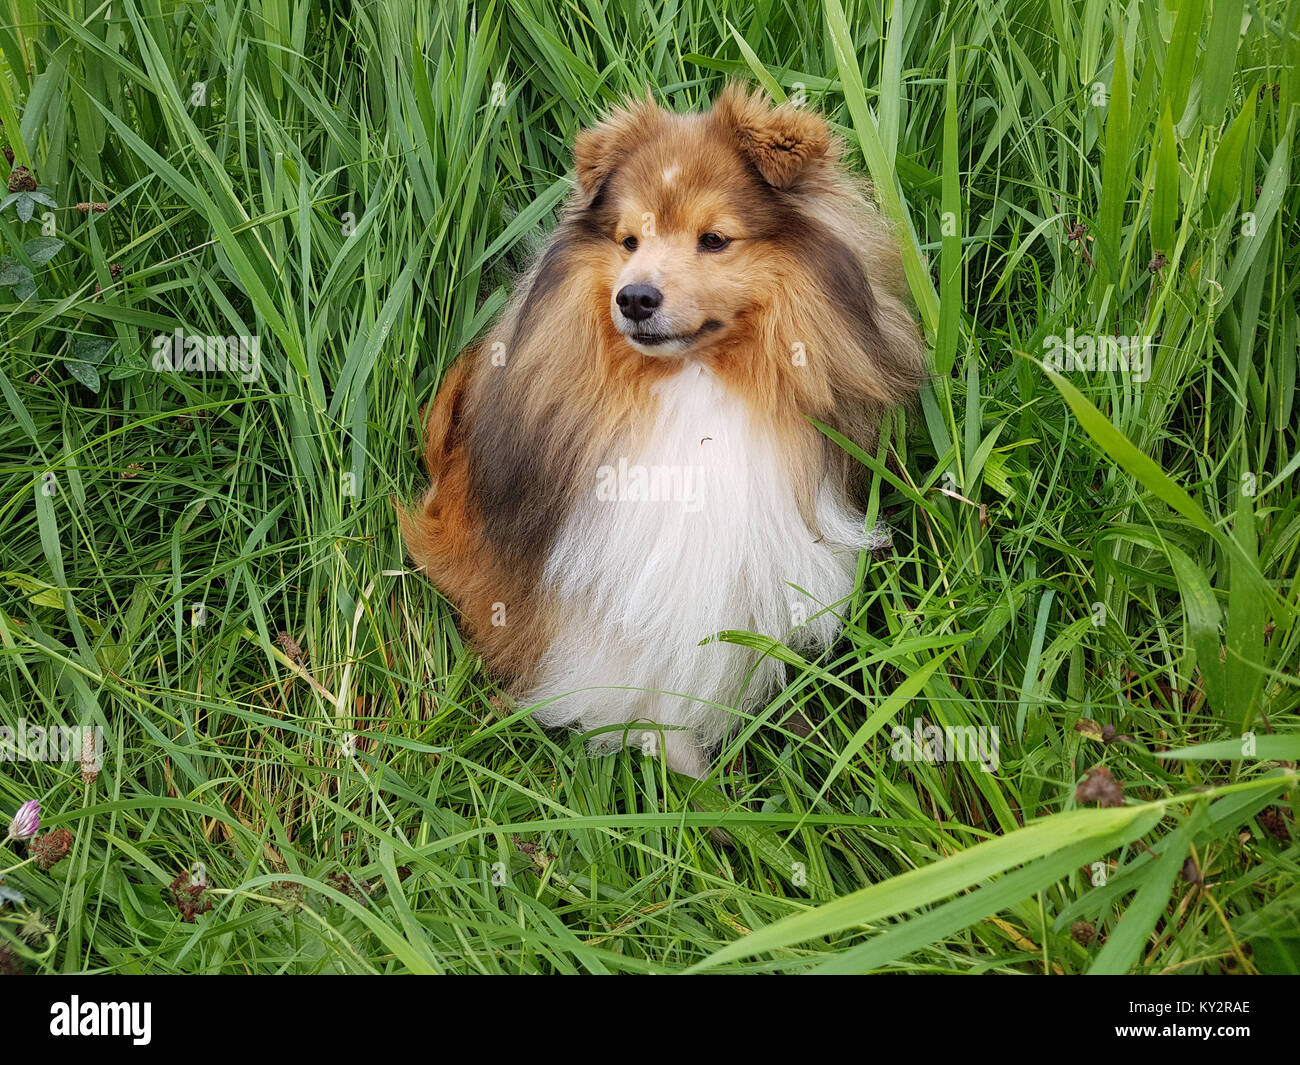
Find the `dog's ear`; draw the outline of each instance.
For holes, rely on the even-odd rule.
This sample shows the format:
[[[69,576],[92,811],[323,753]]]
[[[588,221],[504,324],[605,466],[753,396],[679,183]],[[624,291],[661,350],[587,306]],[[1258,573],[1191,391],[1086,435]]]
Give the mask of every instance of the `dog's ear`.
[[[585,206],[593,200],[609,177],[662,120],[662,113],[648,92],[645,97],[629,100],[623,105],[612,110],[596,126],[578,131],[574,150],[576,177],[581,201]]]
[[[715,101],[712,112],[715,119],[731,135],[765,182],[776,188],[789,189],[814,168],[831,163],[838,157],[839,149],[824,119],[787,102],[773,107],[761,89],[748,94],[742,85],[733,82],[727,86]]]

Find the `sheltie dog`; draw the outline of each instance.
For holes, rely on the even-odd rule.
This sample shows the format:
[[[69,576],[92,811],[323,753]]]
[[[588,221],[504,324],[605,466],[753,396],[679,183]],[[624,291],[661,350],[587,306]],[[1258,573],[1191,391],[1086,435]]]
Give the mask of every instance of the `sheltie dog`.
[[[425,420],[425,458],[431,486],[399,520],[410,555],[459,611],[468,635],[490,669],[541,724],[585,731],[595,752],[631,743],[664,755],[670,768],[700,778],[742,707],[761,706],[783,677],[783,663],[718,633],[738,629],[778,640],[807,656],[833,643],[855,586],[858,553],[881,543],[865,525],[861,470],[811,419],[869,447],[887,408],[911,398],[924,379],[924,346],[905,301],[898,247],[864,189],[840,164],[841,146],[821,117],[731,85],[703,113],[673,114],[646,98],[630,101],[576,138],[576,185],[558,226],[495,326],[449,369]]]

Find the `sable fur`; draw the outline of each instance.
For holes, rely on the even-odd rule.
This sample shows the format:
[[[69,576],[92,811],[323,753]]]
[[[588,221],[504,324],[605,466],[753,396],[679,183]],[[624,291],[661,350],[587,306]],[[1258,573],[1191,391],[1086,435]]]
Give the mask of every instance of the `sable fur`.
[[[648,98],[631,101],[576,138],[576,187],[559,225],[496,325],[450,369],[426,417],[425,458],[431,484],[420,503],[398,515],[410,555],[461,612],[465,629],[491,670],[521,699],[541,702],[540,721],[586,729],[635,721],[679,727],[666,740],[670,765],[702,774],[709,748],[724,736],[736,699],[759,700],[781,679],[779,667],[731,644],[696,645],[711,635],[688,626],[751,629],[818,653],[839,629],[834,603],[851,593],[856,551],[863,541],[859,476],[854,465],[806,420],[814,417],[869,447],[885,408],[910,398],[924,378],[924,345],[906,305],[897,245],[858,181],[840,167],[841,147],[821,117],[730,85],[706,113],[671,115]],[[599,471],[636,456],[698,473],[710,496],[697,521],[664,502],[600,504],[593,486]],[[661,290],[660,335],[630,336],[612,300],[622,285],[643,280]],[[831,600],[813,604],[804,623],[787,618],[792,576],[812,581]],[[721,251],[702,250],[706,232],[731,240]],[[653,731],[633,728],[625,738],[638,743]],[[683,685],[669,695],[654,687],[665,682]]]

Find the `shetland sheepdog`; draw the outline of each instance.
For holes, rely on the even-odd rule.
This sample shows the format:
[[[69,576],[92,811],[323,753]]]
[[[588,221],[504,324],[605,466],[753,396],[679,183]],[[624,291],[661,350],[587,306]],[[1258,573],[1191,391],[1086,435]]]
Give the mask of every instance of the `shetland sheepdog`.
[[[784,676],[781,662],[716,634],[738,629],[777,639],[808,656],[832,644],[855,586],[858,553],[879,544],[864,522],[861,469],[809,419],[870,447],[886,409],[912,397],[925,377],[923,340],[906,306],[898,245],[859,181],[841,166],[841,146],[822,117],[731,84],[705,113],[671,114],[649,98],[631,100],[576,137],[576,184],[560,222],[495,326],[451,366],[426,416],[425,457],[431,487],[399,520],[410,555],[454,605],[485,664],[541,724],[584,731],[594,752],[630,744],[664,755],[671,770],[706,776],[713,751],[747,707],[760,706]]]

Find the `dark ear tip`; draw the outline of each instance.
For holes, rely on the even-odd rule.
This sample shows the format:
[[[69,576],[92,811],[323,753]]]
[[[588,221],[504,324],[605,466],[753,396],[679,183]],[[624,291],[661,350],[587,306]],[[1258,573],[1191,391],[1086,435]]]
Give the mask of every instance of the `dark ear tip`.
[[[821,116],[789,102],[774,103],[761,87],[750,90],[741,82],[733,81],[727,84],[715,100],[713,111],[714,119],[730,131],[740,149],[749,159],[764,181],[776,188],[789,188],[811,167],[824,160],[834,161],[838,153],[829,127]]]

